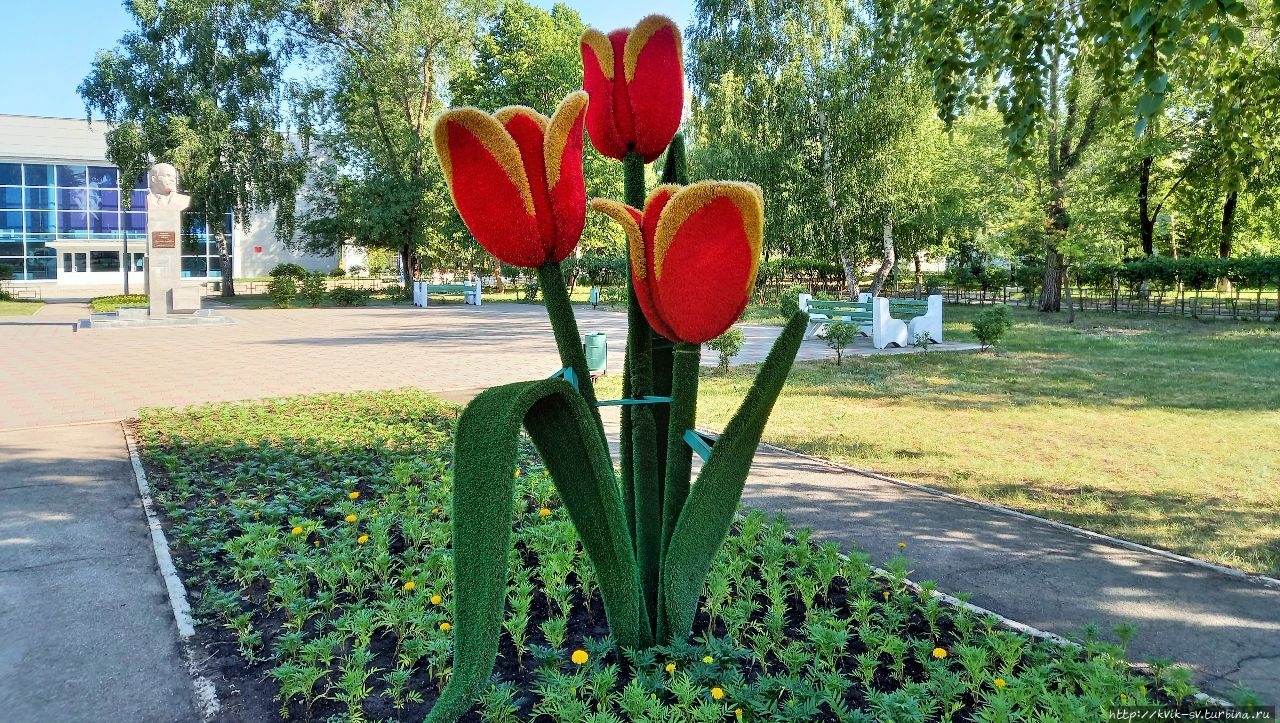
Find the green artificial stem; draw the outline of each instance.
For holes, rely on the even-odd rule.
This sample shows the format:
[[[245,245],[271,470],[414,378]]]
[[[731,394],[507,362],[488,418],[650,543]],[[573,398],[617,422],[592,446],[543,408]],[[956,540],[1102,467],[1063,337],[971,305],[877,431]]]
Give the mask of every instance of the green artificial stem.
[[[671,375],[671,401],[666,443],[663,513],[663,529],[661,547],[664,553],[688,494],[692,464],[692,449],[684,440],[684,431],[695,428],[700,367],[701,345],[681,342],[675,345]],[[658,609],[656,639],[665,644],[668,630],[664,603],[660,601]]]
[[[676,134],[667,150],[662,177],[662,183],[667,184],[689,185],[689,179],[683,134]]]
[[[578,387],[588,405],[603,438],[604,434],[602,421],[596,405],[596,397],[582,344],[582,340],[563,276],[560,263],[551,261],[537,269],[540,287],[543,292],[547,312],[553,331],[562,366],[573,369],[578,378]]]
[[[808,323],[808,314],[799,311],[787,324],[760,369],[744,401],[712,448],[710,457],[703,467],[680,512],[663,560],[662,579],[667,642],[683,641],[691,633],[697,606],[712,560],[728,533],[738,506],[748,473],[768,417],[793,364]]]
[[[643,649],[652,645],[652,627],[642,604],[634,553],[624,531],[623,509],[607,446],[581,393],[561,378],[496,386],[476,396],[459,417],[455,445],[453,517],[454,650],[453,675],[428,717],[427,723],[453,723],[468,711],[488,683],[499,649],[506,598],[515,486],[513,471],[518,463],[522,423],[547,468],[591,562],[614,641],[624,648]]]

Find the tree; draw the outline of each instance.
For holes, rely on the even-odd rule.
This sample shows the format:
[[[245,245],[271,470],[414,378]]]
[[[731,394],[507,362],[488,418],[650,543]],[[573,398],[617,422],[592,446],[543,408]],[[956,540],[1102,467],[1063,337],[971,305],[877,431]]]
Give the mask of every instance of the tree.
[[[350,238],[365,246],[394,250],[400,259],[404,283],[410,283],[420,253],[435,261],[448,256],[462,234],[431,146],[431,124],[442,107],[441,93],[453,71],[467,63],[481,23],[493,14],[495,0],[292,0],[282,16],[285,31],[322,70],[314,75],[319,78],[297,95],[297,115],[305,135],[315,137],[327,158],[313,193],[309,193],[302,243],[311,250],[329,250]]]
[[[192,196],[191,212],[200,218],[218,244],[223,296],[234,296],[234,281],[228,241],[227,211],[232,211],[234,222],[245,227],[252,212],[275,209],[277,239],[289,241],[293,237],[295,200],[306,173],[306,155],[285,136],[280,93],[283,52],[269,29],[279,7],[271,0],[170,0],[164,3],[133,2],[126,5],[138,28],[126,34],[114,50],[99,53],[79,90],[90,118],[97,110],[111,127],[106,134],[108,159],[121,168],[125,179],[137,178],[151,161],[170,161],[181,171],[184,190]]]

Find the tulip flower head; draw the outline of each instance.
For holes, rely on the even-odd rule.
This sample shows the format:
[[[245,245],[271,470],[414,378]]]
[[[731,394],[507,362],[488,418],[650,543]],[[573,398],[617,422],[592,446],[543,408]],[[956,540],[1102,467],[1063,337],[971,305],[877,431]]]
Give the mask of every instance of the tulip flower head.
[[[583,88],[590,96],[591,102],[587,112],[586,126],[593,144],[602,155],[619,160],[633,150],[641,155],[647,164],[656,160],[669,145],[680,124],[684,101],[684,81],[681,34],[674,22],[662,16],[653,15],[645,18],[633,29],[620,29],[607,35],[589,28],[580,40],[584,72]]]
[[[453,200],[465,224],[479,243],[502,262],[531,269],[569,257],[580,240],[585,222],[586,197],[582,161],[584,117],[588,102],[587,94],[580,91],[567,95],[550,119],[525,106],[504,107],[491,115],[474,108],[456,108],[443,113],[435,125],[433,139]]]
[[[759,187],[748,183],[710,181],[683,187],[663,184],[652,192],[642,211],[606,199],[593,199],[591,206],[621,223],[627,233],[633,282],[640,307],[655,332],[672,341],[700,344],[720,336],[739,318],[750,298],[759,266],[763,235],[763,197]]]

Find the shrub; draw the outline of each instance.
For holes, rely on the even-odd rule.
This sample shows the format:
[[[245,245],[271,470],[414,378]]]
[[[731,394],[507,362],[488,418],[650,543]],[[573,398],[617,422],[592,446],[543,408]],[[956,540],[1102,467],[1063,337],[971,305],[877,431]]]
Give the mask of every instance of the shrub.
[[[328,276],[334,278],[346,277],[347,271],[339,267],[332,270],[328,273]]]
[[[739,354],[743,347],[745,339],[744,333],[739,328],[731,328],[722,335],[706,343],[707,347],[719,353],[718,366],[721,371],[728,371],[731,359]]]
[[[354,277],[359,277],[364,275],[366,271],[366,267],[359,265],[353,265],[348,269],[350,275]]]
[[[306,300],[310,307],[314,308],[319,306],[323,301],[327,295],[326,286],[326,277],[320,271],[303,277],[299,290],[299,294]]]
[[[358,306],[362,306],[366,304],[370,295],[368,291],[343,287],[337,287],[328,294],[335,305],[345,307]]]
[[[1001,338],[1013,325],[1011,310],[1005,305],[995,305],[979,313],[972,322],[973,332],[984,350],[997,344]]]
[[[599,293],[599,304],[613,307],[627,304],[628,288],[624,285],[617,285],[601,287]]]
[[[148,302],[148,296],[144,294],[131,294],[127,295],[115,295],[91,298],[90,303],[91,311],[99,313],[116,311],[120,306],[146,306]]]
[[[837,367],[841,365],[844,348],[853,342],[857,332],[857,326],[853,323],[842,321],[833,321],[827,327],[825,337],[827,345],[835,351]]]
[[[399,284],[386,284],[381,288],[381,293],[393,300],[401,299],[405,297],[405,289]]]
[[[269,271],[269,275],[274,278],[287,277],[298,279],[302,279],[310,275],[310,272],[298,264],[288,263],[279,263]]]
[[[293,300],[298,294],[298,286],[293,275],[282,275],[274,276],[269,285],[268,293],[274,305],[278,308],[289,308]]]
[[[524,283],[522,287],[522,300],[526,303],[537,303],[540,288],[537,280],[531,280]]]
[[[794,315],[799,312],[799,304],[798,295],[804,293],[808,293],[808,288],[798,284],[790,286],[785,290],[778,303],[779,312],[783,319],[789,320]]]

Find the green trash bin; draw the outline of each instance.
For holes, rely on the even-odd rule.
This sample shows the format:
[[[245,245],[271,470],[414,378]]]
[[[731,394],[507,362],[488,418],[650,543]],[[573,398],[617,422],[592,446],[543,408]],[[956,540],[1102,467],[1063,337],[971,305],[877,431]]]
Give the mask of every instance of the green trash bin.
[[[604,332],[585,334],[583,348],[589,372],[594,376],[606,374],[607,358],[607,340]]]

